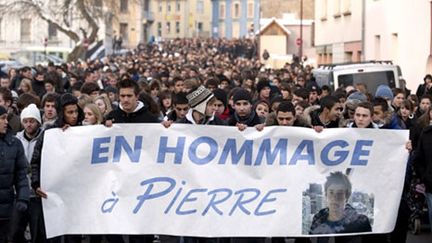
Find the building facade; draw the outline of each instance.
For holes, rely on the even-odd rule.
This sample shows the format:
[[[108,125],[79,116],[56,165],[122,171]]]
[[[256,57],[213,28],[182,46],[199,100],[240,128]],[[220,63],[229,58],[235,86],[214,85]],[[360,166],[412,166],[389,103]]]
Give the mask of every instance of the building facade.
[[[401,67],[402,76],[406,81],[409,88],[414,92],[418,85],[423,82],[423,77],[428,73],[432,73],[432,67],[428,66],[428,58],[431,52],[430,47],[432,39],[431,34],[431,5],[430,1],[424,0],[415,1],[405,0],[366,0],[365,56],[365,60],[390,60]]]
[[[122,36],[122,48],[129,48],[136,47],[139,42],[147,38],[146,33],[147,28],[146,24],[152,17],[148,10],[150,0],[142,0],[138,1],[128,0],[122,0],[118,1],[113,1],[114,6],[104,5],[104,2],[100,1],[100,6],[93,6],[93,8],[101,8],[104,15],[99,18],[94,18],[99,28],[96,42],[105,44],[106,49],[106,53],[111,53],[112,47],[112,41],[114,37]],[[25,15],[13,13],[0,17],[0,41],[1,45],[0,49],[5,52],[13,52],[28,49],[42,49],[46,48],[48,53],[52,50],[64,49],[70,51],[77,43],[73,42],[69,37],[52,26],[38,16]],[[80,28],[87,29],[87,24],[83,20],[78,13],[74,12],[69,19],[70,27],[68,27],[80,36],[80,42],[84,41]],[[55,4],[58,2],[47,2],[47,4]]]
[[[153,0],[150,5],[151,5],[150,9],[154,15],[154,21],[150,31],[152,36],[158,39],[188,38],[195,37],[210,37],[211,29],[211,4],[210,0]]]
[[[217,38],[219,37],[224,38],[239,38],[253,35],[259,31],[260,7],[260,0],[212,0],[212,21],[211,19],[212,27],[212,37]]]
[[[349,62],[356,62],[361,60],[362,52],[362,1],[356,0],[340,0],[336,1],[330,0],[322,0],[315,3],[315,44],[318,64],[338,63]]]
[[[143,26],[144,14],[144,4],[150,4],[148,0],[135,1],[131,0],[119,0],[118,3],[118,10],[113,13],[112,23],[106,23],[106,31],[101,32],[105,32],[105,36],[109,38],[110,36],[115,37],[122,37],[122,46],[126,48],[131,48],[136,47],[139,42],[144,38],[144,33],[145,27]]]
[[[296,15],[296,18],[300,19],[301,11],[302,13],[303,19],[314,19],[314,8],[315,0],[281,0],[277,1],[273,0],[261,0],[261,18],[283,18],[283,15],[287,13],[291,13]],[[303,4],[303,8],[301,10],[301,3]]]
[[[292,61],[292,56],[300,56],[307,57],[308,61],[307,64],[316,64],[316,53],[313,43],[313,20],[304,19],[301,21],[297,18],[295,13],[283,14],[283,18],[279,19],[273,18],[270,19],[262,18],[260,22],[261,24],[261,29],[259,36],[260,58],[265,50],[269,51],[270,59],[274,59],[273,62],[278,64],[272,66],[279,68],[287,62]],[[300,49],[300,44],[302,48]]]

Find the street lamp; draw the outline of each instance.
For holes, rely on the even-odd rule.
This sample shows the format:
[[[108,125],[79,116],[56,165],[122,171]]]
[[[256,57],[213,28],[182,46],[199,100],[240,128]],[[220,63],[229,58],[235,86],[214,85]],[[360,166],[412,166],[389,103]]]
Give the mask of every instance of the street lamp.
[[[299,50],[299,56],[300,62],[302,62],[303,50],[303,0],[300,0],[300,33]]]

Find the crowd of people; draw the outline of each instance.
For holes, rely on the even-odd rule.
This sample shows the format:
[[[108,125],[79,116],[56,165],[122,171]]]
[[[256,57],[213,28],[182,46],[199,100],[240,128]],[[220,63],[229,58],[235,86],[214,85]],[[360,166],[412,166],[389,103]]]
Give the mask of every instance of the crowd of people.
[[[370,94],[366,86],[361,83],[333,90],[328,86],[318,86],[311,72],[313,67],[301,65],[299,58],[279,69],[267,69],[257,58],[256,42],[252,39],[175,39],[155,44],[140,44],[137,49],[125,55],[109,56],[101,60],[72,62],[58,66],[52,65],[11,69],[0,76],[0,146],[2,161],[0,168],[0,242],[28,242],[61,242],[62,237],[46,240],[41,202],[47,196],[40,184],[40,170],[44,131],[51,128],[66,128],[74,126],[103,124],[108,127],[115,123],[160,123],[168,129],[174,123],[205,125],[236,126],[241,132],[249,126],[261,131],[267,126],[290,126],[311,128],[318,132],[330,128],[410,129],[410,142],[407,146],[411,153],[403,196],[401,200],[396,227],[392,233],[346,237],[336,237],[336,242],[405,242],[412,208],[411,182],[416,181],[417,188],[424,188],[428,206],[432,209],[432,149],[430,140],[432,119],[432,75],[427,75],[415,94],[411,94],[409,90],[380,85],[374,94]],[[225,239],[164,236],[159,236],[160,242],[264,242],[264,238],[235,238]],[[90,236],[90,242],[124,242],[125,237],[118,235]],[[154,235],[132,235],[127,237],[130,242],[153,242]],[[81,242],[82,236],[63,236],[65,242]],[[273,238],[271,242],[284,242],[286,238]],[[295,242],[309,242],[309,238],[297,238]],[[328,238],[319,238],[318,242],[328,242]],[[432,210],[429,210],[429,217],[432,222]],[[29,224],[30,236],[25,232]],[[337,233],[348,233],[343,228]],[[330,215],[319,220],[327,221]],[[341,179],[349,176],[340,174]],[[311,234],[317,229],[311,227]],[[31,169],[28,178],[29,165]]]

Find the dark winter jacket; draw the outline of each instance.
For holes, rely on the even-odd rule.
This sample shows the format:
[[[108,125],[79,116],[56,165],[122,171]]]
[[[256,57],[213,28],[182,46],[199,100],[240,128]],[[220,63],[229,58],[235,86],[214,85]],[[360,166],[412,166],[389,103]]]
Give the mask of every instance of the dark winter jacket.
[[[316,110],[310,113],[311,121],[311,125],[314,126],[321,126],[325,128],[338,128],[340,123],[340,119],[334,120],[336,121],[331,121],[327,124],[323,124],[321,121],[319,116],[320,114],[319,110]]]
[[[46,131],[53,128],[57,128],[58,126],[54,124],[54,125],[49,126],[39,135],[35,145],[34,146],[32,158],[30,162],[31,168],[31,187],[32,187],[35,192],[37,190],[36,189],[40,187],[40,177],[41,161],[42,149],[44,141],[44,136]]]
[[[234,113],[228,121],[228,125],[231,126],[236,126],[237,123],[239,123],[247,125],[248,127],[252,127],[256,125],[264,123],[261,118],[257,115],[255,111],[253,111],[246,117],[241,117],[236,114],[238,113]]]
[[[414,168],[418,176],[420,177],[421,181],[425,184],[427,192],[432,193],[432,126],[426,126],[423,130],[418,141],[417,147],[414,154],[413,163]]]
[[[116,109],[112,111],[108,114],[106,119],[109,120],[113,120],[113,123],[159,123],[159,121],[157,117],[150,112],[146,106],[140,101],[135,111],[131,113],[127,113],[121,109],[121,105]]]
[[[344,211],[344,216],[341,220],[337,221],[328,221],[329,209],[327,208],[322,209],[316,214],[314,216],[310,230],[309,234],[323,234],[346,233],[371,232],[372,230],[368,217],[364,215],[357,213],[353,207],[348,204],[346,204]]]
[[[417,97],[421,98],[422,96],[427,95],[432,95],[432,89],[428,89],[425,84],[420,84],[417,89],[416,93]]]
[[[28,162],[25,156],[24,149],[20,141],[9,132],[8,133],[0,135],[0,219],[5,219],[10,218],[13,211],[13,207],[15,198],[21,201],[28,202],[30,193],[27,177],[27,168]]]

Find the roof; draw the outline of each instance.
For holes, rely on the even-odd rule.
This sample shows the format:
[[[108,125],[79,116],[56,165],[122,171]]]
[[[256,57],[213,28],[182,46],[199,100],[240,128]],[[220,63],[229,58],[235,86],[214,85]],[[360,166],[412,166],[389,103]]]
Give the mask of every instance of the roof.
[[[279,28],[283,30],[283,32],[287,35],[291,35],[291,31],[287,29],[284,25],[280,23],[280,21],[275,18],[272,18],[270,22],[265,25],[262,26],[260,31],[259,34],[260,35],[261,35],[269,28],[274,24],[276,24]]]

